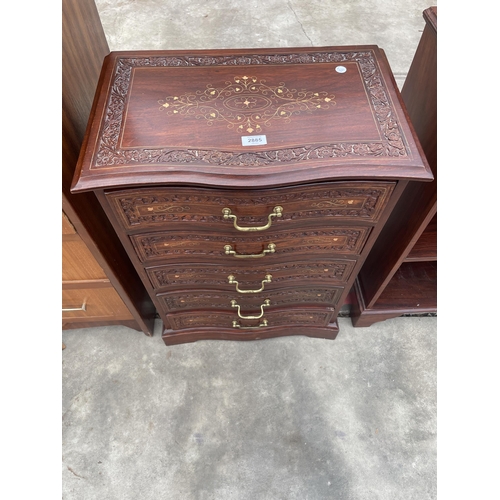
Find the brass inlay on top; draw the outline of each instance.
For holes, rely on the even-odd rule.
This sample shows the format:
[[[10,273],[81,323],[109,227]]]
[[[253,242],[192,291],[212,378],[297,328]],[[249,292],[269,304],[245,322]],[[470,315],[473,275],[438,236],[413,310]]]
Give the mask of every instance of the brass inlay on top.
[[[169,96],[158,102],[162,111],[166,110],[168,115],[177,115],[192,116],[198,119],[205,119],[209,127],[218,121],[226,122],[229,129],[234,129],[239,133],[261,133],[264,126],[270,126],[273,120],[279,119],[289,123],[293,115],[325,109],[336,104],[334,100],[335,96],[326,92],[317,92],[304,90],[290,89],[282,82],[275,86],[266,85],[266,80],[259,80],[255,77],[234,77],[234,82],[225,81],[225,88],[215,88],[209,83],[204,90],[197,91],[193,94],[188,93],[176,96]]]

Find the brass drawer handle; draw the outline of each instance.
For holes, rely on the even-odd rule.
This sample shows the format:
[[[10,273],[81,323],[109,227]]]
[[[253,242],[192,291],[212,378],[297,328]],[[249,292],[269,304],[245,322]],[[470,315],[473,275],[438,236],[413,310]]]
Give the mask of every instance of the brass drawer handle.
[[[255,326],[246,327],[242,326],[235,320],[233,321],[232,325],[234,328],[245,329],[256,329],[269,326],[268,325],[268,321],[265,319],[263,319],[261,323],[259,325]]]
[[[226,245],[224,246],[224,250],[226,255],[233,255],[234,257],[241,258],[259,258],[264,256],[268,253],[274,253],[276,250],[276,246],[273,242],[268,244],[268,249],[264,249],[262,253],[258,254],[238,254],[233,250],[231,245]]]
[[[239,288],[239,284],[238,282],[233,275],[228,276],[228,283],[231,284],[235,284],[236,286],[236,291],[243,294],[248,293],[258,293],[263,291],[266,283],[271,283],[272,275],[269,274],[268,273],[262,281],[262,287],[256,290],[242,290]]]
[[[265,299],[264,303],[260,306],[261,310],[260,314],[256,316],[245,316],[241,315],[240,309],[240,305],[238,305],[236,300],[232,299],[234,300],[231,300],[231,306],[236,308],[238,309],[237,313],[239,318],[244,319],[259,319],[263,317],[264,313],[264,307],[266,307],[270,306],[270,301],[269,299]]]
[[[271,227],[273,217],[282,217],[283,208],[280,206],[276,206],[273,208],[273,212],[268,215],[268,222],[266,225],[257,227],[244,227],[238,226],[237,221],[237,216],[231,214],[231,209],[225,207],[222,211],[224,220],[233,219],[234,226],[237,230],[242,231],[248,232],[253,231],[260,231],[265,230]]]
[[[85,300],[80,308],[63,308],[62,310],[63,314],[64,312],[81,311],[86,311],[86,300]]]

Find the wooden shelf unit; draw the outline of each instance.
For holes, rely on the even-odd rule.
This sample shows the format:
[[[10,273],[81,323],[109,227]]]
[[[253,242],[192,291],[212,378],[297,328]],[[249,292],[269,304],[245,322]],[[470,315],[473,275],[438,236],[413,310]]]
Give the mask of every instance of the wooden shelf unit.
[[[406,314],[437,313],[437,124],[437,7],[432,7],[422,12],[426,24],[401,94],[412,124],[419,139],[434,177],[433,183],[415,183],[408,186],[367,259],[357,278],[351,295],[352,301],[350,316],[354,327],[367,327],[376,322]]]

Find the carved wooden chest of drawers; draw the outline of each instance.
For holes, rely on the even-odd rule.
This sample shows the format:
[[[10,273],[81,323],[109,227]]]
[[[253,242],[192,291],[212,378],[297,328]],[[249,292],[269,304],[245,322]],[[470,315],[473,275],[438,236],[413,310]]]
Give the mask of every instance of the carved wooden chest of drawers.
[[[105,59],[72,191],[94,191],[149,292],[164,325],[163,339],[167,345],[203,339],[256,339],[298,334],[334,339],[338,332],[337,315],[372,245],[408,182],[430,181],[433,177],[409,124],[384,53],[376,46],[200,51],[113,52]]]

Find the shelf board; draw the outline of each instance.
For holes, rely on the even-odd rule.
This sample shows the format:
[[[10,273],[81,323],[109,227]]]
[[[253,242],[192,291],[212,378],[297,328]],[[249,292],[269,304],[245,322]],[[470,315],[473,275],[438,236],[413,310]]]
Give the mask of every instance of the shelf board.
[[[389,311],[402,311],[400,313],[437,312],[437,262],[431,261],[424,262],[406,262],[402,264],[382,293],[374,306],[369,310],[374,311],[380,310]]]
[[[428,261],[437,261],[437,228],[436,215],[430,222],[413,247],[405,259],[405,262]]]

